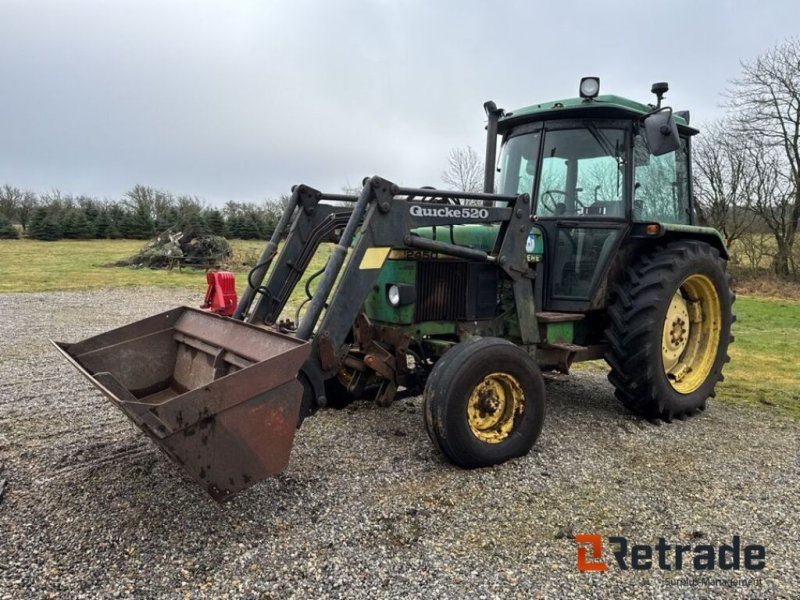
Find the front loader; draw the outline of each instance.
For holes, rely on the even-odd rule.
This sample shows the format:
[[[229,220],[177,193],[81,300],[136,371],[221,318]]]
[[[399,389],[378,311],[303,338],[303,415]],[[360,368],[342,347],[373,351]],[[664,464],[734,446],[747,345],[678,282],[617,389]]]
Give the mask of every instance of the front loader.
[[[615,96],[599,96],[597,78],[583,78],[579,98],[543,103],[508,113],[487,102],[487,158],[484,193],[401,187],[379,176],[366,179],[359,195],[329,194],[298,184],[231,317],[181,307],[74,344],[56,343],[57,348],[115,404],[218,501],[286,468],[295,431],[305,419],[324,407],[340,407],[360,398],[386,406],[398,398],[424,394],[424,424],[432,441],[452,463],[468,468],[491,466],[528,453],[544,425],[545,377],[565,377],[574,362],[606,358],[617,397],[630,410],[644,417],[669,420],[703,410],[723,372],[733,318],[726,249],[717,231],[695,225],[691,193],[690,128],[688,115],[661,106],[667,84],[654,84],[657,105],[645,105]],[[306,301],[288,315],[290,298],[323,244],[334,244],[325,266],[305,280]],[[498,137],[502,143],[499,164],[495,160]]]

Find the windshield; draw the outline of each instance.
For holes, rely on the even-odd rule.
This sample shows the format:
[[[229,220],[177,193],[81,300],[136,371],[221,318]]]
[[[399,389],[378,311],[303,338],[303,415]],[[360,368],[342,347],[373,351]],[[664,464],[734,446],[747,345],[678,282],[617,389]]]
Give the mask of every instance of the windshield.
[[[588,121],[581,128],[547,130],[542,148],[542,161],[537,160],[542,132],[538,131],[511,137],[504,145],[501,161],[499,193],[511,195],[526,193],[533,195],[538,169],[540,176],[535,206],[536,215],[544,217],[561,216],[609,216],[624,217],[625,132],[621,129],[600,127]]]

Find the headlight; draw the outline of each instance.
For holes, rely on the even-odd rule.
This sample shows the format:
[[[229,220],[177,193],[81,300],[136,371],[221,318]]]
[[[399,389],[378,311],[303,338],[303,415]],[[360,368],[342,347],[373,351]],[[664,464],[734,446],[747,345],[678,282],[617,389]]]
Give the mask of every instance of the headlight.
[[[580,97],[590,99],[598,95],[599,91],[599,78],[595,77],[585,77],[581,79],[579,89]]]
[[[390,285],[387,290],[387,294],[388,300],[391,305],[397,307],[400,303],[400,288],[396,285]]]

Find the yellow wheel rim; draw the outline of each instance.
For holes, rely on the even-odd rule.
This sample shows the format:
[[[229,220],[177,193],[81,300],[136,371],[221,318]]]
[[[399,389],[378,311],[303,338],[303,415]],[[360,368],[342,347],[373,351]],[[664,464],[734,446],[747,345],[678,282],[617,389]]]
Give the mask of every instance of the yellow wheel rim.
[[[720,299],[713,282],[705,275],[695,274],[686,279],[672,298],[665,317],[662,334],[662,360],[665,373],[672,387],[681,394],[688,394],[694,392],[706,381],[713,367],[717,355],[720,339],[722,323]]]
[[[495,372],[486,376],[475,386],[469,398],[467,406],[467,414],[469,426],[473,434],[482,441],[488,443],[499,443],[505,440],[513,430],[516,417],[522,414],[524,407],[524,393],[518,381],[512,376],[506,373]]]

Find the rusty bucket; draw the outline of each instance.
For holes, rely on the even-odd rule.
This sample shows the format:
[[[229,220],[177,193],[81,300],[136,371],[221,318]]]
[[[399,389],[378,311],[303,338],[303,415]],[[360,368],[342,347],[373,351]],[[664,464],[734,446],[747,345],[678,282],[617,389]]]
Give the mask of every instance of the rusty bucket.
[[[297,379],[297,373],[310,354],[310,344],[296,338],[188,307],[180,307],[73,344],[53,342],[63,355],[216,500],[223,501],[261,479],[282,472],[287,465],[300,413],[302,386]]]

